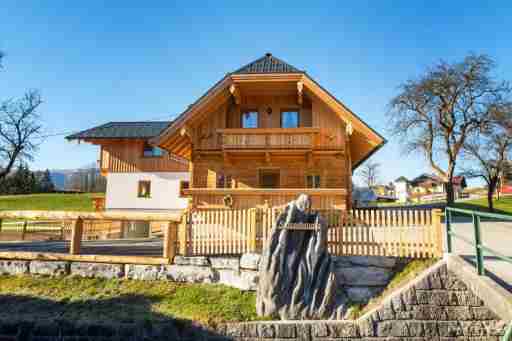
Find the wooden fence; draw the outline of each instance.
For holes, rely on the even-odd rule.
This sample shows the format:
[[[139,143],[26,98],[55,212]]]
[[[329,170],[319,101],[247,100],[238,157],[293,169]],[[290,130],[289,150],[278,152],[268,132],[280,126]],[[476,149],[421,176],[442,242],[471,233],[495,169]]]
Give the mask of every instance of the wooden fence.
[[[320,210],[320,214],[328,223],[328,248],[332,255],[362,255],[391,256],[415,258],[429,258],[442,256],[443,244],[441,225],[441,210],[418,210],[356,209],[351,211],[335,210]],[[281,209],[277,208],[254,208],[242,210],[232,210],[212,209],[189,212],[182,221],[178,234],[179,253],[186,255],[216,255],[239,254],[247,252],[260,252],[266,246],[271,230]]]

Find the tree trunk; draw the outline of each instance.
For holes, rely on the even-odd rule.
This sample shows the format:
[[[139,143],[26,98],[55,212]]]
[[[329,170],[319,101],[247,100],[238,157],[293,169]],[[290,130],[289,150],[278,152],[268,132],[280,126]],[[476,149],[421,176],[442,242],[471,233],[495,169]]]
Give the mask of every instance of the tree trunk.
[[[455,199],[453,184],[451,178],[450,178],[448,182],[444,185],[446,185],[446,194],[447,206],[453,206]]]
[[[490,212],[494,212],[493,197],[497,185],[497,181],[493,179],[492,178],[488,185],[488,194],[487,192],[488,207]]]

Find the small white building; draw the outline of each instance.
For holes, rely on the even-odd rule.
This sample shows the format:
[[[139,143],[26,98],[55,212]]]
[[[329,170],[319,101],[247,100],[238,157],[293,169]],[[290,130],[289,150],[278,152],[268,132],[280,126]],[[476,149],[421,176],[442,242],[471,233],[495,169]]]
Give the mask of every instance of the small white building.
[[[395,194],[397,198],[399,203],[405,203],[409,201],[410,195],[410,183],[408,179],[402,176],[401,176],[394,181],[395,190]]]

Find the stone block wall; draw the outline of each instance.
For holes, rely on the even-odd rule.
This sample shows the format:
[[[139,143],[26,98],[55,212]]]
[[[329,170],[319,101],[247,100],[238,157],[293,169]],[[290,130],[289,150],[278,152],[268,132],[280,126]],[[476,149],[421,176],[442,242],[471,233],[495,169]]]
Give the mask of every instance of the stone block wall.
[[[392,295],[379,307],[354,321],[300,321],[255,322],[228,324],[221,327],[220,332],[233,340],[298,340],[306,341],[321,340],[437,340],[443,341],[456,340],[489,340],[498,341],[505,331],[506,324],[473,293],[464,282],[448,269],[444,260],[412,283]]]
[[[21,274],[30,274],[52,276],[60,276],[69,275],[93,278],[123,278],[141,280],[166,280],[180,282],[203,283],[216,283],[223,284],[243,290],[253,291],[257,289],[258,279],[259,254],[248,253],[241,256],[227,257],[214,256],[210,257],[190,257],[176,256],[172,265],[150,265],[94,263],[84,262],[0,260],[0,274],[16,275]],[[390,257],[354,256],[346,256],[344,257],[334,257],[334,262],[342,280],[340,284],[345,287],[352,302],[364,303],[382,291],[389,282],[394,274],[398,260]]]

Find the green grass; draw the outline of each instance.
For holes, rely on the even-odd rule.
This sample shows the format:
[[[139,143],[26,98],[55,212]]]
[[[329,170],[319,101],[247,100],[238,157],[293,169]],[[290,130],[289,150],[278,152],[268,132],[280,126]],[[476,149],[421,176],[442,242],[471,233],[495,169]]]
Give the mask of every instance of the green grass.
[[[460,202],[455,203],[455,207],[463,209],[474,210],[480,211],[489,212],[487,198],[478,199]],[[508,197],[503,197],[499,200],[494,200],[494,205],[495,213],[502,214],[507,214],[512,215],[512,196],[506,196]]]
[[[151,321],[164,321],[174,319],[195,321],[205,326],[214,327],[220,323],[234,321],[247,321],[257,319],[255,308],[255,294],[221,285],[203,284],[180,284],[162,281],[108,280],[71,277],[57,278],[22,276],[0,276],[0,299],[2,303],[1,317],[16,317],[27,320],[58,318],[83,322],[128,323]]]
[[[19,195],[0,196],[0,210],[55,210],[78,211],[93,211],[92,197],[102,195],[100,194],[92,193],[78,194],[62,194],[55,193],[51,194],[41,194]]]

